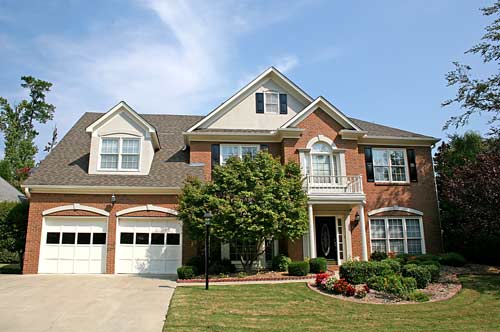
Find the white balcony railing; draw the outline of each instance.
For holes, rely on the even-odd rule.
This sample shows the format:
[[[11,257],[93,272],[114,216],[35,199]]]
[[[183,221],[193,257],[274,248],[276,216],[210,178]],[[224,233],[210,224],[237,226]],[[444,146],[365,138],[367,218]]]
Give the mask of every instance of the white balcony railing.
[[[344,176],[319,176],[309,175],[306,177],[305,186],[308,194],[363,194],[362,181],[362,175]]]

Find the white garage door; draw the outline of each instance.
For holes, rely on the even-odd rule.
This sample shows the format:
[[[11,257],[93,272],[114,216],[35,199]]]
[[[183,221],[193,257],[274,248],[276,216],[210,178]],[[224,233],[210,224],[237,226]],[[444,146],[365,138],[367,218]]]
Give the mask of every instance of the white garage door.
[[[118,223],[117,236],[117,249],[116,272],[121,273],[169,274],[175,274],[178,267],[181,266],[182,250],[182,226],[178,220],[171,218],[120,218]]]
[[[107,223],[106,218],[82,217],[45,217],[42,231],[42,241],[40,251],[39,273],[104,273],[106,261]]]

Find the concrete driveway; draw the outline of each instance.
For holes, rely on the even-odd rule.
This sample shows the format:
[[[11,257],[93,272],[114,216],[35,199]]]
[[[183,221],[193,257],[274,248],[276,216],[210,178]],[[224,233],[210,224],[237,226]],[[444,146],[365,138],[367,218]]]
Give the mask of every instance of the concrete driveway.
[[[169,304],[176,285],[174,281],[159,277],[148,277],[105,275],[88,276],[78,275],[0,275],[0,332],[19,331],[27,332],[32,331],[116,331],[125,332],[130,331],[161,332]]]

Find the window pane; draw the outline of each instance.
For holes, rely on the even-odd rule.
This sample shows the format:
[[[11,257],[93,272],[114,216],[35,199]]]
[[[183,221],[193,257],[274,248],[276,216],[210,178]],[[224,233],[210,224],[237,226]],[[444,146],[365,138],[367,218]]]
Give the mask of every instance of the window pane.
[[[370,224],[371,232],[371,238],[378,238],[382,239],[386,238],[385,226],[385,222],[384,219],[373,219],[370,221],[371,225]],[[385,249],[385,244],[384,247]]]
[[[90,244],[91,233],[78,233],[77,244]]]
[[[139,155],[123,155],[122,158],[122,168],[125,169],[138,169],[139,167]]]
[[[253,158],[255,157],[258,151],[258,148],[255,146],[242,146],[241,149],[241,153],[242,157],[246,156],[247,155],[251,156]]]
[[[120,244],[133,244],[133,233],[121,233],[120,236]]]
[[[151,236],[151,244],[154,245],[164,245],[165,243],[165,234],[163,233],[152,233]]]
[[[221,147],[221,153],[222,163],[223,163],[228,159],[231,157],[238,157],[239,155],[239,146],[223,145]]]
[[[136,233],[136,244],[149,244],[149,233]]]
[[[311,150],[314,152],[324,152],[328,153],[331,152],[331,149],[328,144],[322,142],[318,142],[313,145]]]
[[[389,235],[390,239],[398,238],[402,238],[404,237],[403,230],[403,223],[402,219],[388,219]]]
[[[394,166],[403,166],[405,165],[404,152],[400,150],[395,150],[397,151],[391,151],[391,165]]]
[[[422,254],[421,240],[419,239],[409,239],[407,240],[408,254]]]
[[[372,149],[373,157],[373,162],[374,166],[389,166],[388,161],[389,157],[388,152],[387,150],[378,150],[374,149],[373,151]]]
[[[384,240],[372,240],[372,252],[387,252],[386,245],[386,241]]]
[[[266,105],[265,107],[265,111],[269,113],[278,113],[279,108],[278,107],[279,98],[279,94],[275,93],[265,93],[265,101]]]
[[[106,244],[106,233],[93,233],[93,239],[92,243],[96,245],[99,245]]]
[[[404,240],[390,240],[389,243],[390,247],[390,251],[397,253],[404,253]]]
[[[179,245],[180,243],[180,234],[174,233],[168,233],[167,236],[167,245]]]
[[[131,138],[124,138],[122,141],[122,153],[125,154],[139,154],[139,147],[140,141],[139,139]]]
[[[389,167],[383,166],[374,166],[374,175],[375,181],[389,181]]]
[[[101,163],[100,167],[103,169],[117,169],[118,167],[118,155],[107,155],[103,154],[102,156],[101,154]]]
[[[319,155],[313,154],[312,157],[312,174],[315,176],[329,176],[332,174],[331,171],[331,164],[330,155]]]
[[[402,166],[392,166],[392,181],[406,181],[406,167]]]
[[[410,238],[419,238],[421,237],[420,228],[420,223],[418,219],[406,219],[406,223],[407,237]]]
[[[60,234],[59,232],[47,232],[47,236],[46,243],[49,244],[59,244]]]
[[[239,261],[241,255],[245,258],[249,258],[254,255],[257,251],[256,243],[252,242],[234,241],[233,240],[230,244],[230,259]]]
[[[62,236],[62,244],[73,244],[75,243],[75,239],[76,235],[75,233],[63,233]]]
[[[102,144],[101,153],[106,154],[118,154],[119,139],[117,138],[103,138],[102,140]]]

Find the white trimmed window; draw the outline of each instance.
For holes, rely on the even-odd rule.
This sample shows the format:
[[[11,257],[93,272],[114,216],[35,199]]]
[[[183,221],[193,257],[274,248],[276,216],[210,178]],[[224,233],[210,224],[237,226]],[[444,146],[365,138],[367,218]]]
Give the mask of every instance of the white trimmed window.
[[[407,163],[405,149],[373,149],[373,162],[375,182],[396,182],[403,183],[408,182],[408,178]]]
[[[126,138],[109,137],[105,138],[102,138],[101,142],[100,161],[100,170],[114,170],[137,171],[139,170],[140,151],[140,139],[136,138]]]
[[[370,218],[371,252],[386,252],[405,253],[417,255],[418,254],[425,254],[425,245],[423,235],[423,230],[422,219],[417,217],[385,217],[381,218]]]
[[[221,165],[225,164],[226,160],[231,157],[235,157],[242,158],[247,155],[250,155],[252,158],[256,156],[261,146],[257,145],[243,145],[225,144],[220,146],[221,151],[220,152],[220,163]]]
[[[265,101],[265,105],[264,112],[266,113],[275,114],[279,114],[279,93],[275,92],[265,92],[264,95]]]

